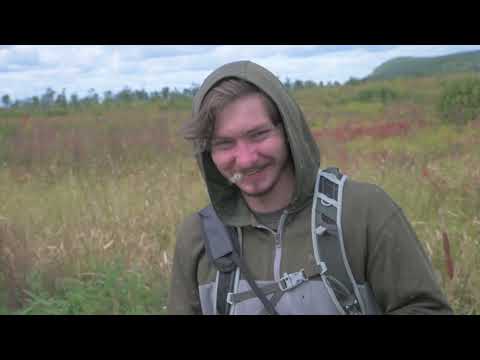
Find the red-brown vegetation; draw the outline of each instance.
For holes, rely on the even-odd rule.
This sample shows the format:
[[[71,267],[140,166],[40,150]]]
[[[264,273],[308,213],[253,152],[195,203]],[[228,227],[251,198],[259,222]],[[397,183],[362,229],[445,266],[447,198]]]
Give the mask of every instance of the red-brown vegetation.
[[[334,128],[330,128],[314,131],[314,137],[317,139],[330,138],[340,142],[348,142],[361,137],[370,137],[374,139],[383,139],[394,136],[402,136],[406,135],[415,128],[419,128],[426,125],[422,122],[413,123],[408,121],[397,121],[395,122],[380,122],[367,125],[353,124],[349,123],[345,125]]]

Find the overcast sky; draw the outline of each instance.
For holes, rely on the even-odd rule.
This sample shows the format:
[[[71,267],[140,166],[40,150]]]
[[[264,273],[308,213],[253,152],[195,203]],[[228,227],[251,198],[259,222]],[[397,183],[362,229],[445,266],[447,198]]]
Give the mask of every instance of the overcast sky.
[[[463,51],[480,50],[480,45],[307,45],[263,45],[247,46],[243,45],[207,46],[200,45],[188,46],[163,45],[137,46],[80,45],[70,46],[66,45],[52,46],[33,45],[29,46],[0,45],[0,95],[9,94],[13,100],[20,99],[43,94],[47,86],[60,93],[65,87],[67,96],[75,92],[83,98],[92,87],[100,95],[109,89],[115,93],[127,87],[133,90],[144,89],[148,92],[161,89],[166,86],[181,90],[201,83],[210,72],[224,63],[240,60],[250,60],[268,68],[284,82],[285,78],[329,82],[338,81],[342,83],[352,77],[361,78],[370,74],[374,68],[386,61],[399,56],[412,56],[423,57],[444,55]]]

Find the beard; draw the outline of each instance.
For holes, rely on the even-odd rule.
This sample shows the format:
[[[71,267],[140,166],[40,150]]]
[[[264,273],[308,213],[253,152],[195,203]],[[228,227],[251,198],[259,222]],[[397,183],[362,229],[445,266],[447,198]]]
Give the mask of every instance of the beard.
[[[279,170],[272,182],[267,188],[261,191],[257,191],[251,192],[243,190],[240,186],[237,185],[242,195],[253,198],[257,198],[262,197],[272,192],[280,180],[284,172],[287,171],[290,164],[290,158],[287,159]],[[267,164],[254,170],[250,170],[244,173],[252,172],[258,170],[262,170],[272,165],[271,163]],[[235,177],[236,173],[234,176]]]

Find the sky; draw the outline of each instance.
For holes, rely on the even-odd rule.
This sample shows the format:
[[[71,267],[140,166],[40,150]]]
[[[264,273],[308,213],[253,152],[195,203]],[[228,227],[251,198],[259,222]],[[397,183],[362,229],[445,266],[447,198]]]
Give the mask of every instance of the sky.
[[[178,45],[8,45],[0,45],[0,97],[8,93],[13,101],[42,95],[48,87],[59,93],[64,89],[68,98],[73,92],[83,98],[91,88],[100,95],[109,90],[116,93],[127,87],[133,90],[159,91],[164,87],[181,90],[201,84],[208,74],[225,63],[241,60],[250,60],[269,69],[281,80],[311,80],[324,83],[337,81],[343,83],[352,77],[361,78],[368,76],[377,66],[390,59],[401,56],[427,57],[445,55],[465,51],[480,50],[480,45],[251,45]]]

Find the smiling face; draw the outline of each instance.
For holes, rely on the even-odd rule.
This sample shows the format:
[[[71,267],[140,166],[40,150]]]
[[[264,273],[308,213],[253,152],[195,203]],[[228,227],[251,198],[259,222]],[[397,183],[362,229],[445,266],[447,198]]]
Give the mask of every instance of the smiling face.
[[[228,179],[242,177],[236,183],[248,204],[255,210],[266,211],[273,211],[287,206],[293,193],[295,180],[285,135],[282,126],[273,124],[262,99],[259,95],[254,94],[242,97],[232,102],[217,114],[211,144],[211,155],[214,163],[221,174]]]

